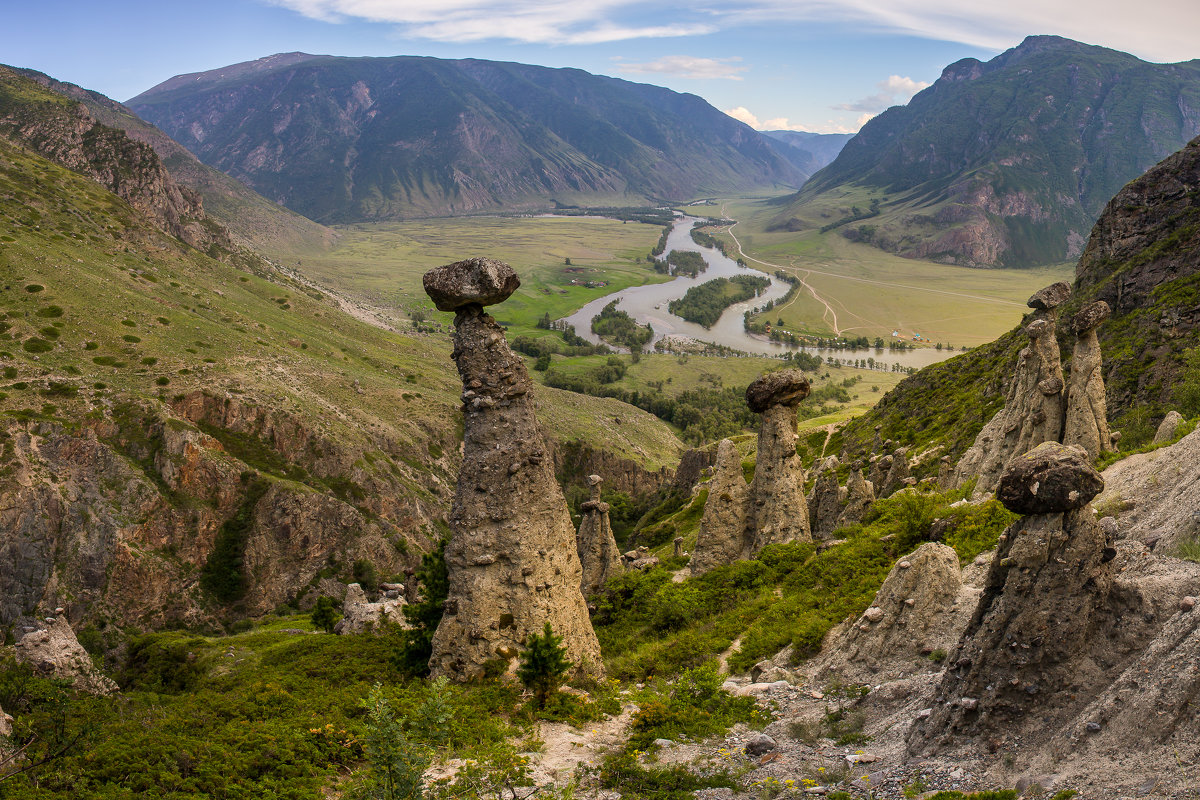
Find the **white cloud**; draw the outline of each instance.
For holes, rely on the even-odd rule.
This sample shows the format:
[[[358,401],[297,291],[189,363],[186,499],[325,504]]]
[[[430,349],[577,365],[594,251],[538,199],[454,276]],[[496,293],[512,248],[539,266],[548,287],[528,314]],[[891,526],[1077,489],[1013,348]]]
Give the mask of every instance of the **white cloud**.
[[[866,120],[890,106],[906,103],[914,94],[930,85],[928,82],[915,81],[910,78],[896,75],[892,75],[876,84],[879,92],[854,102],[835,105],[833,109],[866,113]]]
[[[622,11],[639,7],[635,0],[591,0],[585,3],[566,3],[559,0],[267,0],[273,4],[290,9],[310,18],[328,22],[338,22],[349,19],[401,25],[406,36],[442,41],[465,42],[498,39],[530,43],[563,44],[594,44],[644,38],[665,38],[706,34],[717,30],[712,24],[667,22],[647,25],[626,25],[617,19]]]
[[[682,55],[674,55],[662,57],[645,63],[624,63],[617,67],[618,72],[630,74],[667,74],[682,78],[743,80],[739,73],[747,71],[747,67],[734,65],[742,59],[735,57],[717,59]]]
[[[757,130],[762,130],[758,117],[744,107],[739,106],[732,109],[725,110],[724,113],[731,117],[744,123]]]
[[[723,112],[759,131],[787,130],[816,133],[855,133],[874,115],[870,114],[862,114],[853,125],[848,125],[844,121],[828,120],[821,123],[791,123],[788,117],[779,117],[761,120],[745,107],[739,106]]]
[[[1181,61],[1200,57],[1200,46],[1194,33],[1200,26],[1200,4],[1191,0],[1143,0],[1135,4],[1124,0],[1092,0],[1084,7],[1076,0],[1007,0],[1003,3],[964,2],[960,0],[745,0],[730,18],[744,23],[781,22],[849,22],[876,32],[904,33],[937,40],[956,42],[999,51],[1013,46],[1029,34],[1052,34],[1126,51],[1147,59],[1159,61]]]

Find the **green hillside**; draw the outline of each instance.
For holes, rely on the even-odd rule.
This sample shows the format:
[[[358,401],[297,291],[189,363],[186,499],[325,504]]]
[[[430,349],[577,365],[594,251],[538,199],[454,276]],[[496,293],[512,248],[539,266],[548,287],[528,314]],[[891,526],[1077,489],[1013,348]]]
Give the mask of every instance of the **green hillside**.
[[[776,227],[798,230],[821,228],[907,256],[975,266],[1021,266],[1064,262],[1079,257],[1091,226],[1111,197],[1126,183],[1200,133],[1200,60],[1174,64],[1151,64],[1124,53],[1049,36],[1037,36],[985,63],[968,58],[947,67],[938,81],[903,106],[891,108],[868,122],[829,166],[817,173],[774,219]]]

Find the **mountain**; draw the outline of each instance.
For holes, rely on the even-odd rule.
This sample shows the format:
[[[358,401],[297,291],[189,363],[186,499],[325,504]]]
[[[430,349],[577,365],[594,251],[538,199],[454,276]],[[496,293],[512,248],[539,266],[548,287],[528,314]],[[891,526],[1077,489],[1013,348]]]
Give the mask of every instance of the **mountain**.
[[[1059,338],[1064,359],[1069,358],[1073,341],[1068,322],[1081,305],[1099,299],[1108,302],[1113,314],[1099,329],[1109,420],[1123,433],[1122,448],[1140,446],[1153,437],[1156,425],[1169,409],[1181,409],[1190,417],[1200,413],[1200,136],[1120,191],[1105,207],[1078,262],[1071,300],[1059,310]],[[904,380],[869,413],[851,422],[842,433],[846,441],[860,445],[871,439],[875,425],[882,425],[882,435],[922,447],[941,444],[951,456],[961,454],[1002,404],[1020,348],[1029,341],[1017,328],[994,342],[925,369]]]
[[[830,165],[815,175],[775,219],[774,226],[799,230],[818,226],[905,256],[981,267],[1035,265],[1067,261],[1081,254],[1087,232],[1107,202],[1122,186],[1200,133],[1200,60],[1174,64],[1152,64],[1120,52],[1050,36],[1037,36],[985,63],[968,58],[948,66],[937,81],[902,107],[892,107],[867,123]]]
[[[854,134],[822,134],[800,131],[784,130],[762,132],[765,136],[787,145],[785,152],[795,165],[811,175],[834,160],[849,140],[853,138]]]
[[[176,182],[198,194],[203,200],[205,212],[224,226],[236,242],[258,249],[274,250],[280,246],[307,247],[325,245],[334,235],[332,231],[268,200],[240,182],[201,162],[187,150],[157,128],[147,123],[125,106],[97,92],[58,80],[34,70],[11,68],[16,72],[51,90],[81,103],[98,123],[124,131],[131,138],[151,146]]]
[[[83,105],[9,70],[0,70],[0,435],[5,454],[0,486],[0,629],[22,624],[42,609],[64,606],[72,623],[132,625],[142,629],[180,623],[207,625],[233,617],[268,613],[282,604],[308,604],[329,590],[328,578],[352,579],[357,570],[397,576],[440,538],[458,470],[460,389],[445,336],[387,331],[342,312],[342,299],[280,271],[252,252],[224,247],[229,237],[171,177],[152,148],[96,121]],[[663,422],[614,401],[539,389],[542,418],[563,471],[599,469],[615,478],[663,480],[658,468],[677,459],[680,444]]]
[[[129,107],[197,155],[204,162],[242,181],[265,196],[318,222],[349,222],[469,213],[502,208],[545,209],[555,204],[640,203],[778,185],[799,186],[808,175],[783,157],[777,144],[694,96],[580,71],[476,60],[446,60],[419,57],[347,58],[290,53],[202,73],[174,77],[128,101]]]

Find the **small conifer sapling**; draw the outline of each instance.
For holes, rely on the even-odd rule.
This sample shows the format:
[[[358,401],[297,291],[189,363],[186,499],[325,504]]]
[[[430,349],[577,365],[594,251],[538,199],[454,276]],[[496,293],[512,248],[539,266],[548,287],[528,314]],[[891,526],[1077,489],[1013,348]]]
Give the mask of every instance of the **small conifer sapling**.
[[[566,648],[561,645],[562,637],[554,635],[550,623],[546,622],[542,636],[533,633],[526,642],[526,648],[521,655],[517,675],[524,686],[534,694],[534,704],[536,709],[540,710],[544,708],[549,698],[557,692],[573,663],[566,658]]]

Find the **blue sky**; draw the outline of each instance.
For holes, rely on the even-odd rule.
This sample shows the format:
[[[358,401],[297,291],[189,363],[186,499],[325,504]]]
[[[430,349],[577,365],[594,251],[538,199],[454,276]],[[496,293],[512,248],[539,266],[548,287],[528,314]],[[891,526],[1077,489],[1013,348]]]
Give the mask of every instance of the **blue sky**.
[[[354,56],[425,55],[449,58],[475,57],[582,69],[698,94],[720,109],[760,128],[791,128],[824,132],[854,131],[874,113],[899,102],[937,78],[944,66],[963,57],[989,58],[1031,34],[1056,34],[1129,52],[1150,61],[1165,62],[1200,58],[1200,1],[1196,0],[1007,0],[1003,3],[951,0],[699,0],[673,7],[639,0],[207,0],[39,0],[38,4],[5,0],[0,7],[0,62],[32,68],[124,100],[170,77],[289,51]]]

